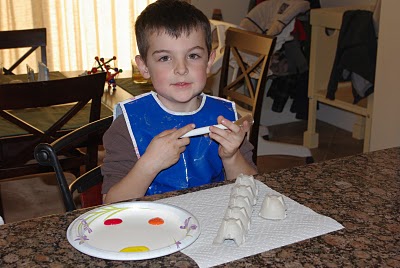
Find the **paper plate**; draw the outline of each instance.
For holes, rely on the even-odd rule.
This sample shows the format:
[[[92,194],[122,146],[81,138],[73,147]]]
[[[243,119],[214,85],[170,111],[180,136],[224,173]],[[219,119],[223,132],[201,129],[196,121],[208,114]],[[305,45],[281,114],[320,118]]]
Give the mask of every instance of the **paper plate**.
[[[195,241],[200,234],[200,228],[198,220],[190,213],[178,207],[170,205],[153,202],[139,202],[126,202],[108,205],[91,210],[80,216],[71,223],[67,231],[67,238],[70,244],[78,250],[88,255],[100,258],[112,260],[138,260],[149,259],[167,255],[181,250],[187,247]]]

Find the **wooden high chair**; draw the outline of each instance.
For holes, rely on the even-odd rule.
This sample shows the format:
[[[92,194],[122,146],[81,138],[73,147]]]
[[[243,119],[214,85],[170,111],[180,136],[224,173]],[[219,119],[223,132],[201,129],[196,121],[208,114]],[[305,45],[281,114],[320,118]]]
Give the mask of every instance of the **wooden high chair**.
[[[249,31],[233,28],[229,28],[226,32],[224,54],[222,64],[221,75],[219,89],[219,96],[235,101],[238,113],[243,116],[249,113],[254,117],[254,123],[250,132],[248,138],[255,148],[253,152],[253,160],[255,164],[257,160],[257,156],[264,155],[286,155],[304,157],[307,163],[313,162],[313,158],[309,149],[301,145],[287,144],[265,140],[259,135],[262,104],[266,86],[268,70],[271,56],[274,50],[276,38]],[[237,67],[228,83],[229,70],[232,66],[232,61],[236,62]],[[251,78],[256,74],[257,79]],[[245,61],[250,57],[251,61]]]

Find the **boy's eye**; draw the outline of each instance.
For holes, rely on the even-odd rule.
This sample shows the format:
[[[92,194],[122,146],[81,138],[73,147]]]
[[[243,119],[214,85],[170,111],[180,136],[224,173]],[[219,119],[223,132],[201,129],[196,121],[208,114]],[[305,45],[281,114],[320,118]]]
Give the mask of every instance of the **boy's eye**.
[[[159,58],[159,61],[164,62],[169,60],[170,59],[169,56],[163,56]]]
[[[200,58],[200,55],[196,54],[192,53],[194,54],[189,54],[188,58],[191,59],[196,59]]]

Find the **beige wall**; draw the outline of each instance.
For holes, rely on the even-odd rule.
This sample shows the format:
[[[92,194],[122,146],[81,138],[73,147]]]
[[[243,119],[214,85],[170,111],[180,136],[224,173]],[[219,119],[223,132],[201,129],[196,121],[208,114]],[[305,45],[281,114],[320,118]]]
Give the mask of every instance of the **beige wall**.
[[[376,76],[374,96],[374,107],[372,119],[371,139],[370,146],[371,151],[393,147],[400,146],[400,67],[400,37],[399,32],[400,18],[399,14],[400,6],[400,0],[382,0],[379,30],[377,62]]]
[[[191,0],[191,4],[192,4],[198,8],[209,18],[211,18],[213,9],[222,9],[223,20],[238,25],[242,19],[246,16],[249,3],[249,0]]]

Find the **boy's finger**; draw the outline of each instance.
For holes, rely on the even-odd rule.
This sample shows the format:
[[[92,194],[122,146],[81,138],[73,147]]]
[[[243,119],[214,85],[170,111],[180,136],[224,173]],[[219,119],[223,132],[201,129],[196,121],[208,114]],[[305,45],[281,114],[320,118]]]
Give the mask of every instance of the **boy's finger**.
[[[157,135],[159,137],[163,137],[172,133],[176,131],[176,129],[168,129],[170,130],[166,130],[162,132]]]
[[[195,128],[195,124],[189,124],[177,130],[172,134],[175,136],[177,137],[175,138],[179,138],[188,132],[194,129]]]

